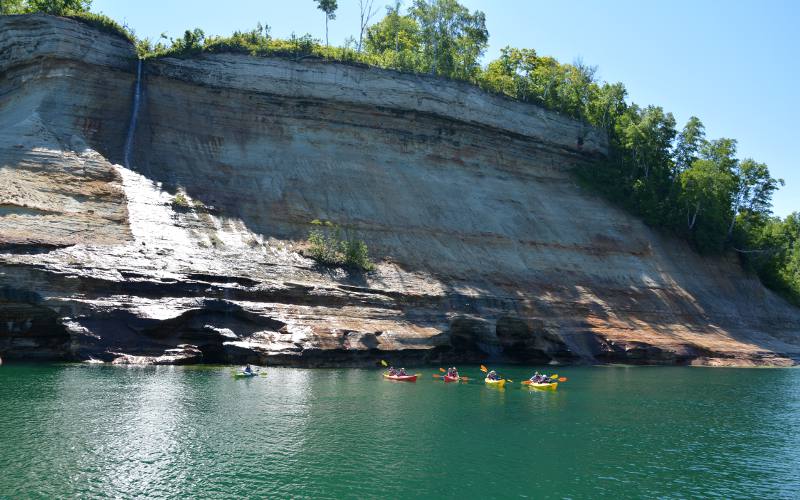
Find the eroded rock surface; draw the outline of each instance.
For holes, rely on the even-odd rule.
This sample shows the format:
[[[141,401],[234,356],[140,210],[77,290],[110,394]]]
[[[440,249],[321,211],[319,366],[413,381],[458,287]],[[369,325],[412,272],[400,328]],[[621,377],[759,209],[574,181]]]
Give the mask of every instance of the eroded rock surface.
[[[424,362],[495,359],[524,362],[615,362],[732,365],[790,365],[800,358],[800,313],[743,272],[734,258],[706,259],[577,186],[569,170],[607,153],[603,134],[551,112],[482,93],[469,86],[443,80],[312,60],[295,61],[228,55],[149,61],[143,67],[143,92],[130,169],[121,165],[136,76],[135,51],[127,42],[72,21],[44,16],[0,16],[0,356],[9,359],[65,359],[133,363],[249,362],[307,366],[368,364],[382,358]],[[299,252],[315,218],[335,221],[368,243],[378,269],[369,273],[319,267]]]

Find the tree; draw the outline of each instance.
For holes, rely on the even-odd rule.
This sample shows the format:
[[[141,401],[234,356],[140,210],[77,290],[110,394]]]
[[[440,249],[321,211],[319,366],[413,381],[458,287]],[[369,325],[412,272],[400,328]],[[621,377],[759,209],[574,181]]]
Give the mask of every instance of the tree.
[[[701,252],[709,253],[722,251],[726,240],[726,227],[728,222],[733,215],[731,211],[731,199],[735,184],[735,179],[731,173],[723,169],[714,161],[707,159],[699,159],[694,162],[690,168],[681,173],[681,200],[685,209],[687,230],[692,240]]]
[[[772,178],[766,164],[757,162],[751,159],[737,161],[732,171],[735,183],[732,195],[732,207],[733,215],[727,232],[728,240],[732,237],[737,218],[748,217],[762,217],[771,215],[771,204],[772,196],[777,189],[784,184],[784,180]]]
[[[480,11],[471,12],[455,0],[415,0],[408,14],[416,21],[420,28],[422,48],[427,69],[430,73],[463,79],[470,79],[476,76],[479,69],[478,60],[483,54],[488,44],[488,32],[485,25],[485,14]]]
[[[761,220],[754,218],[743,220],[737,230],[737,244],[741,248],[736,248],[746,266],[754,270],[765,285],[780,293],[796,305],[800,305],[800,212],[796,212],[783,219],[772,217]]]
[[[0,0],[0,15],[17,14],[24,12],[23,1],[21,0]]]
[[[337,0],[315,0],[318,9],[324,12],[325,16],[326,42],[326,46],[330,45],[329,44],[328,35],[328,21],[336,19],[335,12],[338,9]]]
[[[538,96],[532,96],[528,84],[528,77],[538,63],[538,57],[534,49],[519,49],[508,46],[501,50],[501,54],[499,58],[489,63],[481,76],[481,85],[485,88],[494,92],[502,93],[519,100],[539,102]]]
[[[373,9],[374,0],[359,0],[360,20],[360,29],[357,47],[357,51],[361,52],[366,31],[371,19],[377,11],[377,7]]]
[[[91,0],[28,0],[28,5],[26,10],[30,12],[41,12],[53,15],[62,15],[89,11],[91,4]]]
[[[687,122],[680,134],[678,136],[674,154],[675,159],[676,175],[677,175],[689,168],[694,161],[698,159],[699,152],[706,142],[705,135],[705,129],[703,124],[698,117],[692,116]]]
[[[627,95],[627,91],[624,85],[620,82],[613,84],[605,83],[597,88],[593,98],[587,104],[585,114],[587,120],[593,125],[605,131],[613,131],[620,117],[625,113],[627,106],[625,99]]]
[[[366,52],[371,55],[376,56],[381,66],[408,71],[418,72],[422,70],[420,51],[421,44],[419,27],[416,21],[409,16],[400,14],[400,3],[398,0],[394,6],[388,6],[386,15],[382,20],[368,28],[365,43]]]
[[[735,139],[725,138],[721,138],[710,141],[704,141],[700,148],[700,158],[714,162],[720,169],[732,174],[739,160],[736,158],[737,142]]]
[[[419,27],[415,20],[409,16],[401,15],[399,11],[400,7],[398,2],[394,7],[387,7],[387,14],[382,20],[367,29],[365,44],[366,52],[373,54],[382,54],[388,51],[400,52],[406,50],[417,50],[420,44],[419,35]]]

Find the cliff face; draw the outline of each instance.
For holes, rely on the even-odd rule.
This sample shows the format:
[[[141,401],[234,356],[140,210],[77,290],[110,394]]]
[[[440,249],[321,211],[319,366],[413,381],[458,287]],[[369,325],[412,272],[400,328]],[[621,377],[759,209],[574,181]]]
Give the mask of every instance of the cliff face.
[[[426,361],[496,358],[530,362],[612,362],[727,364],[791,364],[800,357],[800,313],[743,273],[734,259],[702,259],[681,243],[651,231],[639,221],[577,186],[570,174],[572,167],[602,158],[607,148],[603,134],[541,108],[515,103],[454,82],[318,61],[293,61],[226,55],[146,61],[130,168],[121,167],[136,78],[135,52],[128,42],[67,20],[42,16],[0,17],[0,357],[94,359],[121,362],[263,362],[306,365],[367,363],[380,358]],[[378,268],[369,273],[319,267],[300,253],[312,219],[334,220],[368,243]],[[172,203],[179,192],[190,202],[188,207]]]

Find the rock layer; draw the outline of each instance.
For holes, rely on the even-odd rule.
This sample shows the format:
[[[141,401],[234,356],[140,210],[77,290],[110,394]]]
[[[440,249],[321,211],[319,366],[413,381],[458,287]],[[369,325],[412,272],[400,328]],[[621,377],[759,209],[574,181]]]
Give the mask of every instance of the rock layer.
[[[126,363],[250,362],[309,366],[366,364],[382,358],[422,362],[496,359],[524,362],[604,362],[789,365],[800,359],[800,313],[741,270],[734,258],[700,258],[682,243],[657,232],[578,186],[569,172],[577,165],[597,162],[608,148],[602,133],[551,112],[483,93],[463,83],[314,60],[293,61],[223,54],[145,62],[143,92],[131,168],[120,167],[136,75],[135,51],[126,41],[68,20],[43,16],[0,17],[0,356],[11,359],[55,358]],[[318,266],[301,253],[312,219],[332,220],[368,243],[378,269],[368,273]]]

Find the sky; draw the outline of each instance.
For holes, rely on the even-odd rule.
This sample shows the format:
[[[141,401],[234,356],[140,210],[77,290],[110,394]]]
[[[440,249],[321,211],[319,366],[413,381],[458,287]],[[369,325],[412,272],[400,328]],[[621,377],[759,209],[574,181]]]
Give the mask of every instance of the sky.
[[[783,178],[787,184],[774,197],[774,212],[782,217],[800,209],[800,169],[795,154],[796,141],[800,142],[798,120],[800,116],[800,66],[795,59],[800,48],[800,1],[790,0],[707,0],[656,2],[617,0],[460,0],[469,9],[484,11],[491,41],[483,62],[494,59],[505,45],[535,49],[538,54],[552,56],[564,63],[581,59],[588,65],[597,66],[601,80],[625,83],[631,101],[641,105],[656,104],[673,113],[680,128],[692,114],[704,121],[708,138],[728,137],[738,139],[740,159],[749,157],[768,164],[774,177]],[[105,0],[94,0],[92,8],[128,25],[140,37],[181,36],[184,30],[199,27],[208,34],[221,35],[255,27],[257,22],[270,25],[273,37],[308,34],[324,41],[325,19],[313,0]],[[340,0],[336,19],[329,24],[331,44],[340,45],[350,36],[359,36],[358,0]],[[385,12],[386,0],[375,0],[377,21]]]

